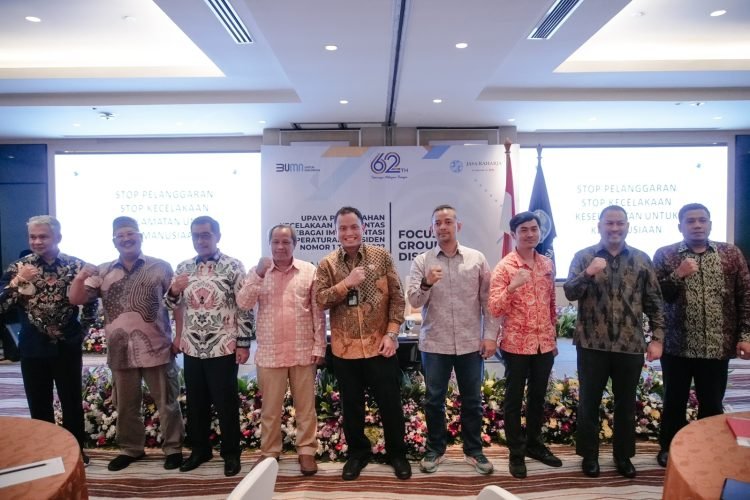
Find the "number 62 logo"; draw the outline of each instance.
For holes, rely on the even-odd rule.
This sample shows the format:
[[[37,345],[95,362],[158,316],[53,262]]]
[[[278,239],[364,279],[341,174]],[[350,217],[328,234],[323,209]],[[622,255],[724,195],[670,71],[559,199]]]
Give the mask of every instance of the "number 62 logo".
[[[370,167],[372,172],[376,174],[397,174],[407,170],[399,167],[401,161],[399,154],[392,152],[380,153],[371,161]]]

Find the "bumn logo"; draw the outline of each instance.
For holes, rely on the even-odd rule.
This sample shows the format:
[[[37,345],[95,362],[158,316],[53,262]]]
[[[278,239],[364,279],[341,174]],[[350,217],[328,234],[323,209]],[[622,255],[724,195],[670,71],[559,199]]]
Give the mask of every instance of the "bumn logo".
[[[275,170],[277,172],[304,172],[304,164],[300,163],[276,163]]]

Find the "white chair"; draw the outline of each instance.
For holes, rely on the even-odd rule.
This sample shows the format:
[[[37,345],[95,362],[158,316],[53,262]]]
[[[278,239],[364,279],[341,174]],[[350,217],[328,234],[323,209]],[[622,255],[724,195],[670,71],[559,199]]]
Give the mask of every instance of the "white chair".
[[[227,500],[271,500],[273,495],[277,475],[279,467],[275,458],[268,457],[253,468],[234,489],[227,498]]]
[[[519,497],[509,492],[501,487],[494,485],[487,486],[481,491],[476,500],[521,500]]]

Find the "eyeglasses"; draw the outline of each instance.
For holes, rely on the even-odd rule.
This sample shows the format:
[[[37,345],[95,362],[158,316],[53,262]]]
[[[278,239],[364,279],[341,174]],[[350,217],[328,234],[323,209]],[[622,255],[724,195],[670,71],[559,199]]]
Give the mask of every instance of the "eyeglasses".
[[[137,232],[129,231],[131,232],[117,234],[112,238],[116,241],[124,241],[122,240],[130,239],[141,234],[141,233]]]

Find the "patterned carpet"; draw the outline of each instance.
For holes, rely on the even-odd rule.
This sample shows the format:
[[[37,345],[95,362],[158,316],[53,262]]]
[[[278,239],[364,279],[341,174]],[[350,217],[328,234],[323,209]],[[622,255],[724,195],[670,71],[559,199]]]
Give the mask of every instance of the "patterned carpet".
[[[624,499],[633,500],[661,498],[664,470],[656,464],[655,457],[658,447],[655,443],[639,442],[633,462],[639,473],[635,480],[627,480],[616,473],[611,458],[611,448],[603,447],[601,454],[602,475],[595,479],[585,477],[580,471],[580,459],[571,447],[556,445],[551,448],[563,461],[563,468],[550,468],[528,459],[529,478],[517,480],[508,475],[508,449],[495,445],[484,450],[497,469],[492,476],[480,476],[464,462],[460,448],[452,448],[447,452],[448,459],[435,474],[422,474],[414,462],[412,480],[398,481],[389,466],[370,463],[357,481],[345,482],[340,479],[342,463],[321,463],[318,474],[310,478],[299,475],[296,455],[282,456],[274,500],[309,499],[334,500],[375,499],[395,500],[438,499],[466,500],[475,498],[485,485],[496,484],[525,499]],[[163,470],[163,454],[158,450],[149,450],[146,458],[119,472],[109,472],[105,466],[117,453],[117,450],[89,450],[92,462],[86,471],[90,496],[96,499],[125,498],[218,499],[226,497],[259,456],[257,451],[246,451],[242,457],[243,472],[235,478],[224,478],[223,461],[218,457],[189,473]],[[0,415],[28,416],[19,363],[0,364]],[[730,365],[729,386],[725,403],[731,411],[750,411],[750,362],[734,361]],[[85,365],[100,364],[104,358],[99,356],[85,356]]]
[[[550,468],[531,460],[527,462],[530,476],[523,480],[514,479],[507,472],[508,458],[506,449],[495,445],[485,451],[496,468],[495,474],[480,477],[464,460],[460,448],[449,449],[448,459],[435,474],[424,474],[418,471],[418,464],[413,464],[414,476],[408,481],[397,480],[389,466],[370,463],[357,481],[345,482],[340,479],[342,463],[322,463],[317,475],[305,478],[299,474],[296,456],[290,455],[282,457],[274,498],[279,500],[306,499],[331,500],[373,499],[406,500],[430,498],[460,500],[475,498],[485,485],[496,484],[525,499],[657,499],[661,498],[664,470],[657,465],[654,458],[658,448],[654,443],[639,443],[638,454],[633,461],[639,476],[633,480],[625,479],[615,472],[608,447],[602,450],[602,475],[596,479],[586,478],[580,471],[580,460],[568,446],[553,446],[553,450],[564,462],[563,468]],[[216,499],[225,498],[260,455],[256,452],[243,454],[241,476],[226,479],[223,475],[223,461],[218,457],[189,473],[162,470],[163,455],[155,450],[150,450],[146,458],[119,472],[109,472],[106,468],[107,461],[117,455],[115,451],[91,450],[92,461],[87,471],[89,493],[94,498],[165,498],[180,499],[197,498]]]

